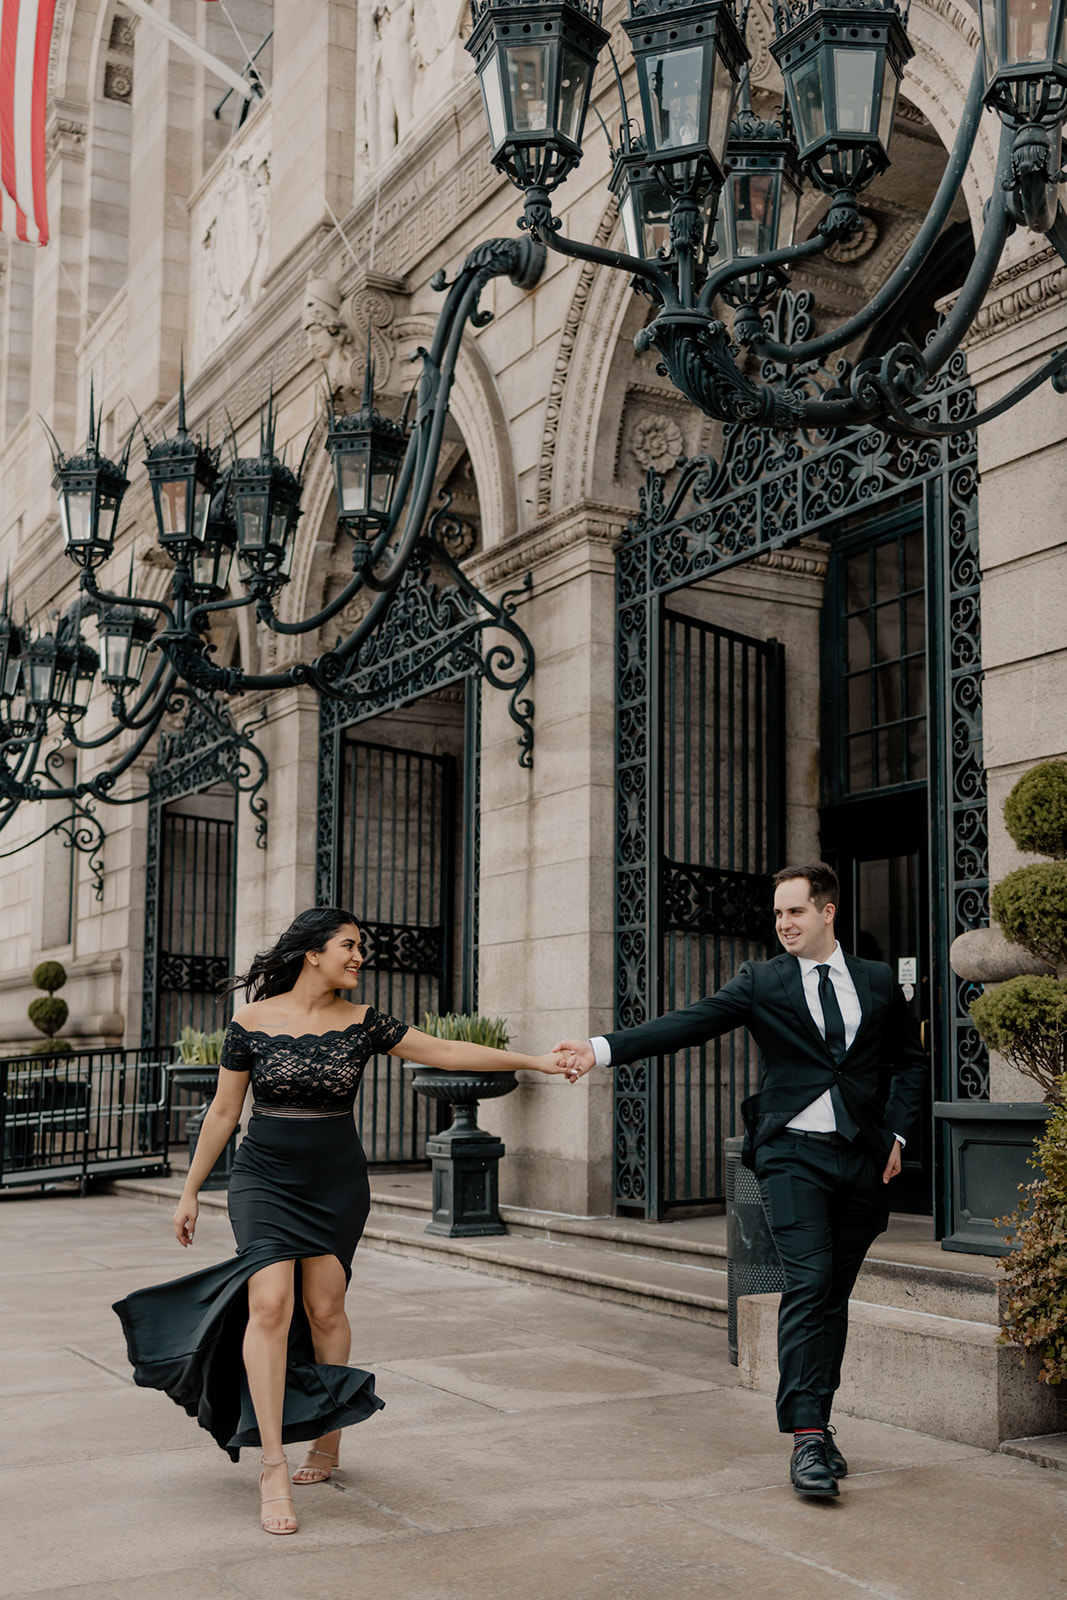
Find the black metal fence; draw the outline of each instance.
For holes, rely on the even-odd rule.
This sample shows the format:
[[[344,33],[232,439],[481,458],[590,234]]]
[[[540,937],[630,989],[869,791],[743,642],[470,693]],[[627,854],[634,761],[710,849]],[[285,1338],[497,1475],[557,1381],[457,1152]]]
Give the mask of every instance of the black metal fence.
[[[167,1160],[167,1069],[173,1052],[161,1052],[158,1060],[147,1061],[141,1051],[114,1049],[52,1056],[33,1055],[0,1060],[0,1187],[88,1180],[95,1176],[130,1176],[165,1170]]]

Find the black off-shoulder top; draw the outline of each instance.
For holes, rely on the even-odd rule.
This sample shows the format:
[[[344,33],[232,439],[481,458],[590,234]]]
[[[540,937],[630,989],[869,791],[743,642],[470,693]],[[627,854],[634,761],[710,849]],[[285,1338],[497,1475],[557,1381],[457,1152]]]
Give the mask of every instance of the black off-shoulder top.
[[[364,1018],[344,1029],[333,1029],[321,1035],[272,1035],[259,1030],[248,1030],[234,1020],[228,1026],[219,1064],[227,1070],[249,1072],[256,1105],[328,1112],[351,1110],[368,1059],[374,1054],[388,1052],[404,1037],[409,1025],[368,1007]]]

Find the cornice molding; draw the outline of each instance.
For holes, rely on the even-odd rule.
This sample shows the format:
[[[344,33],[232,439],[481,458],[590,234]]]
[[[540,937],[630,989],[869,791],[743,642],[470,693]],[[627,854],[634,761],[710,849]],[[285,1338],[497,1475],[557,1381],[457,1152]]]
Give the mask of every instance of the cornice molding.
[[[974,349],[987,339],[1042,315],[1053,302],[1062,302],[1067,288],[1067,267],[1054,249],[1046,246],[1034,255],[1007,268],[996,276],[964,342],[964,349]]]
[[[528,570],[532,570],[564,551],[585,544],[614,550],[633,512],[619,507],[583,502],[516,534],[463,564],[465,569],[480,588],[490,590]]]

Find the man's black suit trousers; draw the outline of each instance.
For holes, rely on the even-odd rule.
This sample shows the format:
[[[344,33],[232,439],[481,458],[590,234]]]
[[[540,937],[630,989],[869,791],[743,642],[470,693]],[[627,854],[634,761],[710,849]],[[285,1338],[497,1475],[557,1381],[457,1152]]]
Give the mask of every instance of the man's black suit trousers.
[[[780,1380],[776,1405],[780,1431],[820,1427],[829,1422],[834,1395],[839,1385],[848,1326],[848,1300],[869,1246],[889,1223],[889,1193],[876,1162],[860,1140],[850,1144],[838,1135],[819,1137],[782,1131],[755,1150],[755,1171],[786,1282],[779,1313],[778,1336]]]

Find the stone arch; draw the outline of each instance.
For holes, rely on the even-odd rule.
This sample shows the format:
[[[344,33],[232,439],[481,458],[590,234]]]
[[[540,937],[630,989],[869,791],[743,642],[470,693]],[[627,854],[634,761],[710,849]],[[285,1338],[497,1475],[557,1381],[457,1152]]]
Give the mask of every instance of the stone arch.
[[[450,412],[469,454],[480,504],[483,547],[486,551],[516,533],[519,525],[517,479],[507,416],[493,374],[475,340],[468,335],[461,342],[449,404]],[[430,344],[436,319],[419,316],[397,319],[393,330],[396,347],[395,372],[405,372],[405,357]],[[413,379],[418,369],[414,364],[410,369]]]

